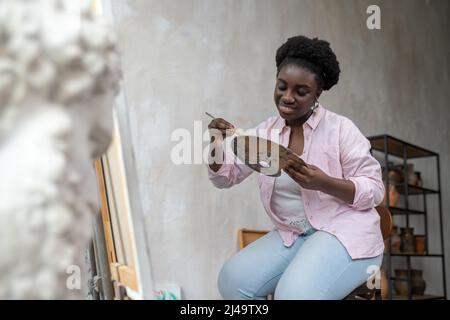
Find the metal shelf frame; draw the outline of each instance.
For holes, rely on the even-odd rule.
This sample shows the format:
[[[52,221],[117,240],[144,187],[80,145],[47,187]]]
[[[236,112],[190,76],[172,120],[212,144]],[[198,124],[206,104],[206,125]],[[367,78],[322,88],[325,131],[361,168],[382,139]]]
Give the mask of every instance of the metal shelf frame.
[[[444,238],[442,204],[441,189],[440,160],[439,154],[396,138],[386,134],[368,137],[372,147],[372,153],[374,150],[384,154],[385,167],[384,165],[385,187],[389,191],[388,170],[389,156],[393,156],[403,161],[404,177],[408,176],[408,159],[427,158],[434,158],[436,163],[438,186],[437,190],[408,185],[408,179],[405,178],[403,183],[397,186],[398,191],[404,198],[405,208],[390,207],[389,192],[387,192],[386,198],[386,207],[391,211],[393,215],[404,215],[406,218],[406,228],[410,225],[409,215],[418,215],[424,218],[425,235],[428,235],[427,196],[432,195],[437,195],[438,199],[439,215],[440,237],[441,247],[442,253],[428,254],[429,241],[429,237],[427,236],[426,250],[427,254],[407,253],[391,253],[391,238],[388,239],[388,247],[385,256],[387,268],[386,273],[389,285],[388,296],[389,300],[400,298],[393,294],[393,282],[396,278],[392,274],[392,257],[400,257],[405,258],[407,263],[408,277],[400,280],[408,281],[408,296],[403,298],[410,300],[416,300],[421,298],[412,295],[411,260],[412,257],[429,257],[441,259],[442,265],[443,287],[443,296],[435,296],[425,295],[428,297],[433,297],[447,299],[446,275],[444,249]],[[423,211],[409,209],[409,205],[408,196],[422,195],[423,199]]]

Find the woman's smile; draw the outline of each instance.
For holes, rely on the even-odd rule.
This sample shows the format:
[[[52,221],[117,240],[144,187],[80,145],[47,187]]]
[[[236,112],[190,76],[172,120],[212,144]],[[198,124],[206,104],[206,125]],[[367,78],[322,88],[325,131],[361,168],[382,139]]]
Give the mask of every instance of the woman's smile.
[[[293,105],[289,106],[284,104],[280,104],[278,107],[279,111],[283,114],[288,115],[295,113],[297,108]]]

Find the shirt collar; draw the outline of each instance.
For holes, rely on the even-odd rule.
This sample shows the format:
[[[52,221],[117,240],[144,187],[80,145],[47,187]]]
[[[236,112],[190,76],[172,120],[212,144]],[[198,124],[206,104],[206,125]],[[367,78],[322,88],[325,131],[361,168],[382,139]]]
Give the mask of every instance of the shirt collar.
[[[323,117],[325,113],[326,109],[321,105],[319,103],[319,106],[314,112],[311,116],[306,122],[305,124],[307,125],[314,131]],[[281,134],[281,129],[282,131],[284,127],[287,127],[285,119],[284,119],[280,116],[279,115],[275,125],[275,128],[279,129]]]

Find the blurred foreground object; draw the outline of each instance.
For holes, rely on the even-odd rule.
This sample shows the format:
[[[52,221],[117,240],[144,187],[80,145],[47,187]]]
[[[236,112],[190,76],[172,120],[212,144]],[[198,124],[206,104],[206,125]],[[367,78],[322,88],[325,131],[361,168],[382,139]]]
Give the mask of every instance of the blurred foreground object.
[[[88,12],[78,14],[70,13],[65,0],[0,0],[0,258],[0,299],[80,299],[84,297],[82,289],[88,281],[85,273],[76,271],[84,269],[84,252],[91,235],[91,217],[98,209],[98,196],[92,162],[108,148],[112,133],[112,106],[118,90],[121,75],[115,37],[110,28],[98,17]]]

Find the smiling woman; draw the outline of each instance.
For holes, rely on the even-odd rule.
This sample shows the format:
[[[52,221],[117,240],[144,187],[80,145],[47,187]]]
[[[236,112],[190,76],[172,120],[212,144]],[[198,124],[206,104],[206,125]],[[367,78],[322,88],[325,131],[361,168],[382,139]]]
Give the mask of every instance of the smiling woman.
[[[302,124],[311,116],[313,111],[319,107],[318,100],[324,90],[329,90],[338,82],[340,71],[339,63],[334,53],[331,49],[328,42],[316,39],[309,39],[303,36],[299,36],[290,39],[282,46],[278,50],[276,55],[277,73],[277,82],[274,95],[276,104],[280,112],[288,122],[288,124],[293,125],[297,122]]]
[[[370,155],[370,144],[351,120],[325,109],[318,101],[323,91],[329,90],[338,82],[340,71],[339,63],[328,42],[316,38],[312,39],[302,36],[291,38],[278,49],[276,56],[277,76],[274,94],[275,105],[279,115],[268,119],[257,127],[257,133],[265,129],[278,130],[281,146],[290,150],[302,161],[288,160],[279,176],[266,177],[260,174],[259,181],[261,200],[276,229],[243,249],[225,263],[219,275],[219,291],[225,299],[263,299],[272,293],[276,299],[342,299],[369,279],[368,269],[381,266],[384,245],[379,226],[379,216],[375,208],[382,200],[384,192],[380,164]],[[209,168],[210,179],[217,188],[229,188],[244,181],[254,171],[244,165],[228,161],[224,164],[212,163]],[[209,130],[222,130],[231,125],[221,118],[210,122]]]

